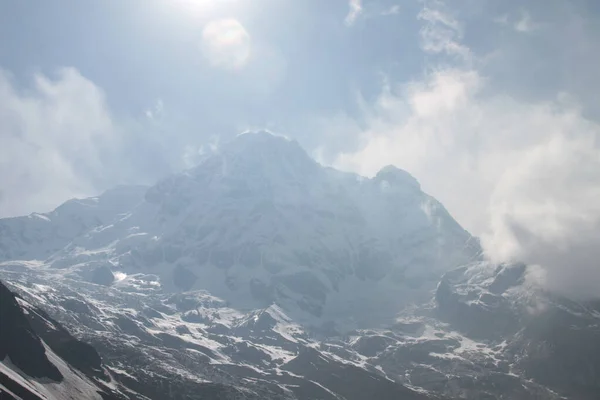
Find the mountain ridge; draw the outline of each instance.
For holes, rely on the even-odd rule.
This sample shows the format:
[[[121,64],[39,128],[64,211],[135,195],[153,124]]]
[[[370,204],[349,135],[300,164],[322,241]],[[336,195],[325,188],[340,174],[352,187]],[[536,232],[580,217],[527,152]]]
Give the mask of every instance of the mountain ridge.
[[[524,279],[529,266],[521,264],[494,264],[484,259],[479,242],[457,223],[439,201],[423,192],[417,180],[406,172],[388,165],[371,179],[321,166],[309,157],[296,142],[264,133],[242,135],[205,156],[196,167],[167,177],[150,187],[121,187],[98,197],[68,202],[57,212],[0,221],[0,276],[25,303],[37,306],[44,321],[52,319],[95,348],[113,381],[127,397],[245,399],[330,399],[361,400],[373,392],[380,398],[433,399],[468,398],[536,400],[594,400],[599,389],[600,309],[547,293]]]
[[[141,273],[158,275],[160,285],[166,290],[184,290],[210,288],[216,295],[234,302],[255,307],[276,302],[300,318],[320,324],[343,312],[352,320],[357,308],[381,298],[361,313],[370,319],[374,310],[380,310],[390,318],[399,304],[383,309],[385,303],[396,303],[398,290],[412,293],[402,302],[422,301],[429,296],[442,272],[478,256],[477,243],[450,215],[439,202],[422,192],[417,181],[407,173],[394,167],[387,166],[371,180],[323,167],[310,158],[297,142],[263,132],[240,135],[190,170],[169,176],[145,191],[142,200],[138,189],[121,208],[118,219],[87,224],[90,229],[48,258],[55,268],[75,268],[74,272],[111,284],[109,270],[122,274]],[[346,304],[359,287],[371,287],[369,294],[352,306]],[[97,198],[101,204],[106,194]]]

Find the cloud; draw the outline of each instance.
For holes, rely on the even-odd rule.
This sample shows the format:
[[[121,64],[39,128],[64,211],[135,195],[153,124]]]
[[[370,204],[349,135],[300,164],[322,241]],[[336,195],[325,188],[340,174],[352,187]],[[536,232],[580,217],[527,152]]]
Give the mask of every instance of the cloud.
[[[504,26],[508,26],[518,32],[523,33],[531,33],[539,28],[539,24],[533,21],[531,14],[527,11],[521,11],[520,16],[516,19],[512,21],[508,14],[503,14],[495,18],[494,17],[494,22]]]
[[[600,196],[600,125],[586,117],[577,101],[563,93],[544,101],[528,101],[517,98],[496,87],[493,79],[477,68],[478,62],[469,62],[473,52],[460,42],[461,25],[443,10],[426,6],[420,16],[423,22],[423,51],[447,55],[456,62],[432,65],[422,78],[402,85],[386,84],[375,102],[364,105],[360,121],[353,124],[337,116],[330,127],[362,127],[356,149],[342,151],[331,162],[339,168],[372,176],[386,164],[394,164],[407,170],[418,178],[426,190],[442,201],[464,226],[481,237],[487,255],[495,261],[518,260],[539,266],[539,273],[531,276],[545,288],[577,298],[600,297],[600,263],[600,202],[596,201]]]
[[[232,70],[237,70],[242,68],[246,65],[251,53],[251,40],[250,36],[242,24],[235,19],[228,18],[211,21],[203,28],[201,47],[203,53],[212,66]]]
[[[524,10],[521,15],[519,19],[514,23],[514,29],[519,32],[528,33],[533,31],[537,29],[537,25],[533,21],[530,14]]]
[[[378,2],[372,2],[365,5],[363,4],[362,0],[348,0],[348,12],[344,20],[345,25],[349,27],[354,25],[358,19],[365,20],[390,16],[394,16],[399,14],[401,9],[400,5],[389,5],[381,4]]]
[[[505,171],[491,197],[491,234],[484,236],[486,247],[495,259],[518,259],[541,267],[540,281],[546,288],[579,298],[600,297],[600,263],[600,202],[596,201],[600,196],[600,126],[590,123],[576,114],[566,113],[553,121],[559,125],[549,130],[547,139],[527,149],[519,159]]]
[[[470,59],[470,50],[459,42],[463,35],[461,23],[447,10],[442,2],[438,1],[426,2],[425,6],[417,17],[424,23],[420,31],[422,49],[426,52],[435,54],[444,53],[451,56],[457,56],[465,60]]]
[[[163,99],[157,99],[152,107],[146,109],[145,114],[148,119],[153,120],[159,119],[162,117],[164,110],[164,104],[162,100]]]
[[[160,99],[137,118],[120,115],[119,119],[111,113],[103,91],[73,68],[62,68],[50,76],[39,73],[34,75],[29,87],[20,86],[8,72],[0,68],[0,217],[12,216],[49,211],[70,198],[94,196],[118,184],[151,184],[164,175],[185,168],[190,159],[185,157],[185,145],[190,143],[192,135],[180,130],[171,134],[169,127],[173,125]]]
[[[103,153],[118,140],[115,127],[107,110],[103,93],[91,82],[83,77],[74,69],[66,68],[58,71],[54,80],[40,74],[35,75],[32,89],[25,91],[16,90],[9,74],[0,69],[0,164],[0,209],[3,216],[19,214],[33,210],[46,210],[70,197],[93,193],[95,183],[102,181]]]
[[[182,158],[185,168],[188,169],[192,168],[196,166],[209,155],[218,152],[220,140],[220,136],[214,135],[207,144],[196,146],[189,145],[185,146]]]
[[[348,13],[345,18],[345,24],[349,26],[353,25],[359,16],[363,11],[362,2],[362,0],[349,0],[348,5],[349,5],[349,9]]]
[[[392,5],[392,6],[382,12],[381,15],[386,16],[399,14],[400,10],[400,6],[398,5]]]

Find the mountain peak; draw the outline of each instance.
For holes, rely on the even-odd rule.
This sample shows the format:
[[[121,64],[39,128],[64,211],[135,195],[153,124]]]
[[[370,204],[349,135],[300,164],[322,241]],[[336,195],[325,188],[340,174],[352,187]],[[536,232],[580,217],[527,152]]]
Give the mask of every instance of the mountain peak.
[[[421,186],[417,179],[412,176],[411,174],[404,170],[400,169],[393,165],[387,165],[380,170],[376,175],[374,179],[377,181],[385,181],[391,185],[412,187],[416,189],[420,190]]]
[[[224,151],[243,152],[256,152],[261,153],[266,152],[270,153],[274,152],[279,153],[292,153],[301,154],[305,157],[310,158],[297,141],[265,130],[259,131],[249,131],[238,134],[234,139],[227,143],[224,147]]]
[[[245,131],[237,134],[234,140],[260,140],[269,141],[267,140],[282,141],[293,142],[293,140],[283,135],[266,130],[250,131]]]
[[[261,176],[292,175],[297,179],[303,180],[315,172],[318,165],[306,152],[297,141],[266,131],[258,131],[254,132],[247,132],[240,134],[224,145],[219,153],[226,162],[228,171],[239,168],[243,176],[260,171]]]

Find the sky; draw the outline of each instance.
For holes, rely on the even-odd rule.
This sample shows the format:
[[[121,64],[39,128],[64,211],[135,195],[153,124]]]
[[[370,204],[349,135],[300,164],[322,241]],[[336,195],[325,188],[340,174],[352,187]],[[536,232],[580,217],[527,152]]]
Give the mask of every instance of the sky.
[[[389,163],[413,173],[427,192],[438,198],[464,227],[481,238],[487,254],[494,260],[520,260],[539,266],[534,278],[549,288],[584,298],[600,294],[600,109],[600,2],[593,0],[211,0],[56,0],[52,2],[0,0],[0,217],[48,211],[69,198],[94,195],[119,183],[152,183],[165,175],[193,166],[203,152],[245,130],[266,129],[294,138],[320,163],[370,176]]]

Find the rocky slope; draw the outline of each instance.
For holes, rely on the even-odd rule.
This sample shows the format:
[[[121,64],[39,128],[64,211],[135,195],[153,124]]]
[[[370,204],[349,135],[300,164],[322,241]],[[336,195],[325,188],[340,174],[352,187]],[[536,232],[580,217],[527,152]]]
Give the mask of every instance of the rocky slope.
[[[553,388],[570,398],[595,399],[600,391],[600,301],[576,302],[528,286],[524,278],[527,270],[526,265],[504,265],[498,266],[487,263],[481,263],[460,268],[445,274],[436,292],[437,317],[450,323],[453,328],[470,337],[496,344],[503,347],[503,354],[513,375],[527,377],[536,382]]]
[[[0,284],[0,399],[62,400],[82,398],[112,400],[142,397],[121,394],[119,385],[115,385],[102,364],[100,356],[92,346],[74,338],[64,328],[41,309],[13,294],[1,281]]]
[[[123,280],[111,288],[69,279],[52,270],[40,271],[39,267],[21,263],[5,264],[3,273],[12,288],[27,300],[41,304],[50,314],[55,315],[79,337],[92,344],[100,353],[112,379],[136,393],[153,398],[196,399],[364,399],[367,393],[376,393],[380,399],[424,399],[428,397],[384,376],[375,367],[366,365],[360,359],[347,360],[330,351],[296,324],[277,305],[245,313],[227,306],[226,302],[205,292],[169,293],[138,291],[135,280]]]
[[[121,187],[92,199],[69,201],[52,213],[0,220],[0,277],[29,304],[38,307],[97,350],[114,385],[125,395],[154,398],[269,399],[413,399],[436,398],[498,399],[592,399],[600,391],[599,338],[600,314],[598,304],[579,304],[542,292],[525,281],[526,265],[493,265],[483,260],[478,241],[456,223],[439,202],[422,192],[417,181],[404,171],[388,166],[370,179],[319,166],[295,142],[265,133],[240,135],[193,169],[166,178],[152,187]]]

